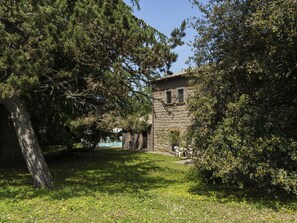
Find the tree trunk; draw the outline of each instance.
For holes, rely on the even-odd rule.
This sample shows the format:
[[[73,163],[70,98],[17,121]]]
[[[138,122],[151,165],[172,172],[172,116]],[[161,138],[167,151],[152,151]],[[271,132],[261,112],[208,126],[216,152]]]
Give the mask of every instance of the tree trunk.
[[[7,99],[3,102],[11,114],[11,116],[14,126],[20,147],[27,166],[33,178],[34,184],[37,187],[48,187],[52,186],[53,182],[52,181],[52,177],[49,171],[36,136],[31,124],[29,116],[25,107],[19,98],[13,97],[14,98]]]

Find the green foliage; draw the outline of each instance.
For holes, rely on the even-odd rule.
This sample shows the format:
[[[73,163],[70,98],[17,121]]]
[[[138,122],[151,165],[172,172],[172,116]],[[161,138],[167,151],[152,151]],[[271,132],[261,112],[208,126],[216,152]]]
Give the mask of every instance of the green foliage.
[[[205,14],[204,19],[193,22],[193,26],[197,29],[198,35],[194,45],[195,54],[194,59],[199,67],[196,73],[195,94],[191,101],[190,106],[194,119],[191,132],[201,156],[197,163],[205,179],[230,184],[234,184],[243,187],[254,186],[258,188],[266,188],[268,192],[283,191],[297,195],[297,161],[296,157],[297,135],[297,106],[296,102],[297,94],[296,80],[297,76],[297,28],[296,24],[297,10],[297,5],[295,0],[282,1],[278,0],[270,1],[237,1],[229,0],[219,1],[213,0],[204,6],[194,1]]]
[[[140,116],[136,114],[132,114],[134,115],[130,115],[122,119],[122,120],[120,124],[121,128],[131,133],[140,133],[147,130],[151,123],[149,123],[149,115]]]
[[[139,92],[139,94],[134,94],[131,96],[127,102],[127,109],[124,111],[120,111],[121,115],[120,122],[118,123],[120,127],[126,131],[128,131],[131,133],[140,133],[147,130],[151,124],[149,118],[150,120],[150,114],[152,113],[151,88],[150,86],[144,87],[140,85],[139,84],[138,88],[139,89],[135,88],[135,91]]]
[[[180,39],[184,34],[184,26],[176,30],[173,38],[168,38],[132,14],[132,9],[121,0],[113,1],[108,0],[96,1],[75,0],[75,1],[60,0],[48,1],[23,0],[19,1],[0,1],[0,99],[18,96],[26,100],[33,118],[37,124],[44,123],[50,127],[61,126],[65,129],[69,128],[70,121],[89,114],[100,117],[107,112],[118,110],[124,111],[130,109],[131,97],[141,95],[140,86],[148,86],[151,79],[158,76],[169,69],[170,63],[176,59],[176,54],[172,53],[171,49],[181,43]],[[137,0],[131,2],[138,6]]]

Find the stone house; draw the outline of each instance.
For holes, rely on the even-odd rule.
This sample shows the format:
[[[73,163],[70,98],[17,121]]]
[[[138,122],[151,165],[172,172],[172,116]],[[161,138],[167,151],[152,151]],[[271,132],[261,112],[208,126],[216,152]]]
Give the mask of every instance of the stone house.
[[[191,117],[188,111],[187,106],[187,100],[192,91],[189,85],[189,81],[190,79],[186,72],[176,74],[158,79],[152,81],[153,103],[152,135],[150,144],[152,145],[149,150],[157,151],[172,152],[175,145],[179,145],[180,143],[179,139],[187,131],[187,127],[191,124]]]

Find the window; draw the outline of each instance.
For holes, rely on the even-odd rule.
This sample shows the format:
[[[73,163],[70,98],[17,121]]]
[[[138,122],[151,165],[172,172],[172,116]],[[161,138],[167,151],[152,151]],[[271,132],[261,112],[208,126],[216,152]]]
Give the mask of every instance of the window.
[[[173,90],[165,90],[163,94],[164,96],[164,103],[167,105],[179,104],[182,105],[184,104],[186,99],[185,89],[183,86],[182,88],[178,88]]]
[[[177,102],[180,103],[184,103],[185,102],[184,95],[184,89],[179,89],[177,90],[177,94],[178,98],[177,96]]]
[[[172,92],[170,91],[166,91],[166,96],[165,100],[166,104],[171,104],[172,102]]]

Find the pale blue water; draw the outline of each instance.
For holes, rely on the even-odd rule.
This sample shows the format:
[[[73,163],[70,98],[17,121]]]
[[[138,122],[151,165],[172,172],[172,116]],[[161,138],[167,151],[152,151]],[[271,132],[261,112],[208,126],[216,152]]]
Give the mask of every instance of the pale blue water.
[[[97,147],[118,147],[116,148],[122,147],[122,142],[113,142],[109,143],[99,143],[98,142]]]

